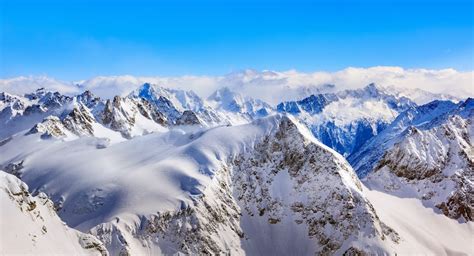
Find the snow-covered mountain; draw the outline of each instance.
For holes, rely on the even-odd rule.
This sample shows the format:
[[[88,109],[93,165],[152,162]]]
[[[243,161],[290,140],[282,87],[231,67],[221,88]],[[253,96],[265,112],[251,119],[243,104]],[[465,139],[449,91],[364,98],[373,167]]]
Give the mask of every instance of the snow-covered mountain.
[[[33,93],[22,96],[16,96],[3,93],[0,97],[0,121],[2,125],[0,132],[0,139],[6,139],[16,133],[23,131],[29,133],[40,133],[46,137],[54,136],[72,139],[78,136],[90,136],[103,137],[113,140],[121,140],[120,137],[129,138],[155,131],[166,131],[167,122],[166,118],[146,101],[139,99],[116,97],[112,100],[103,101],[88,91],[73,97],[62,95],[57,92],[46,92],[41,89]]]
[[[29,224],[16,229],[25,245],[25,252],[88,254],[170,255],[175,254],[293,255],[430,254],[443,255],[468,252],[474,223],[472,219],[473,203],[473,99],[460,102],[436,101],[420,106],[399,93],[372,84],[362,89],[312,95],[299,101],[282,102],[275,109],[261,100],[250,98],[229,88],[218,89],[205,100],[191,91],[164,88],[155,84],[145,83],[129,93],[102,100],[90,91],[67,95],[42,89],[22,95],[0,93],[0,184],[7,188],[0,206],[10,209],[1,221],[2,236],[10,227],[3,219],[10,219],[12,224],[21,226],[26,215]],[[49,234],[38,235],[43,225],[55,235],[61,234],[63,243],[57,245]],[[17,243],[4,243],[2,252],[16,252]],[[29,213],[30,202],[42,202],[40,212]],[[28,232],[37,236],[32,239],[26,236]],[[345,154],[349,161],[335,151]]]
[[[235,124],[236,123],[241,122],[241,123],[248,122],[254,119],[267,116],[274,112],[272,107],[268,104],[260,100],[245,96],[232,90],[227,87],[223,87],[212,94],[207,98],[207,102],[215,109],[225,114],[228,118],[232,120],[236,120]]]
[[[417,104],[420,105],[426,104],[432,101],[439,100],[449,100],[455,102],[462,101],[460,100],[464,99],[459,96],[455,96],[443,93],[435,93],[424,90],[417,88],[403,88],[392,86],[386,86],[385,89],[398,97],[404,97],[408,98]]]
[[[211,108],[205,101],[192,91],[188,91],[164,88],[156,85],[145,83],[139,88],[130,93],[129,98],[143,99],[149,102],[160,112],[166,116],[170,124],[175,124],[184,113],[187,117],[192,112],[198,119],[200,124],[209,127],[219,125],[227,125],[232,121],[227,119],[220,113]]]
[[[60,137],[70,138],[76,136],[101,136],[117,138],[117,132],[127,139],[147,133],[166,130],[165,127],[179,125],[200,125],[204,127],[247,123],[254,119],[268,115],[272,112],[272,108],[267,104],[261,101],[243,97],[227,90],[228,94],[224,97],[216,96],[226,90],[217,91],[212,99],[208,101],[204,100],[193,92],[166,88],[146,83],[125,97],[118,96],[104,100],[97,97],[89,90],[81,94],[68,96],[55,92],[48,92],[43,89],[21,96],[4,93],[0,94],[0,121],[2,125],[0,132],[0,139],[5,139],[18,132],[30,129],[35,126],[30,132],[41,132],[47,136],[53,134]],[[237,100],[241,107],[230,109],[230,96]],[[48,127],[53,130],[47,131]]]
[[[362,89],[352,90],[345,90],[337,93],[317,94],[298,101],[281,102],[277,107],[278,111],[292,114],[309,127],[313,133],[320,141],[344,155],[347,156],[358,151],[361,146],[368,140],[379,133],[392,122],[398,114],[407,109],[417,105],[407,98],[396,96],[385,89],[371,84]]]
[[[449,101],[435,101],[419,107],[412,108],[402,114],[394,121],[390,127],[366,144],[359,153],[349,158],[358,172],[362,175],[367,175],[366,183],[369,187],[399,196],[420,199],[426,207],[432,208],[437,212],[458,220],[462,222],[474,220],[474,188],[473,184],[474,172],[474,100],[470,98],[457,104]]]
[[[62,95],[58,93],[48,92],[42,89],[38,89],[33,93],[26,94],[22,96],[7,94],[9,93],[0,93],[0,122],[2,129],[0,129],[0,139],[3,139],[19,131],[31,128],[34,124],[39,122],[49,115],[60,115],[65,111],[66,111],[72,101],[71,97]]]
[[[272,107],[261,100],[257,100],[244,96],[225,87],[216,91],[205,100],[192,91],[188,91],[172,89],[146,83],[129,94],[129,98],[139,98],[144,99],[151,103],[159,111],[165,114],[172,124],[177,122],[186,111],[186,115],[193,113],[202,125],[209,127],[221,125],[238,124],[247,123],[257,118],[266,116],[273,112]]]
[[[434,101],[424,105],[411,107],[402,113],[385,129],[379,134],[367,142],[356,152],[348,157],[349,161],[354,167],[359,176],[363,177],[373,169],[378,161],[380,160],[387,149],[393,146],[403,134],[408,127],[413,126],[415,127],[426,124],[456,109],[456,103],[449,101]]]
[[[247,125],[217,128],[188,134],[178,130],[162,134],[152,134],[105,147],[97,147],[98,140],[90,137],[58,143],[54,140],[38,140],[38,135],[18,134],[0,148],[0,164],[4,166],[21,163],[14,173],[26,182],[34,193],[43,192],[52,198],[62,219],[69,225],[83,232],[90,232],[102,241],[112,255],[124,252],[135,254],[212,253],[285,254],[298,252],[302,254],[331,253],[350,251],[365,251],[369,243],[373,251],[390,252],[399,240],[397,233],[378,220],[376,211],[365,197],[359,180],[344,158],[315,140],[307,130],[286,116],[275,116],[255,121]],[[64,153],[55,156],[54,152]],[[47,156],[49,161],[42,160]]]

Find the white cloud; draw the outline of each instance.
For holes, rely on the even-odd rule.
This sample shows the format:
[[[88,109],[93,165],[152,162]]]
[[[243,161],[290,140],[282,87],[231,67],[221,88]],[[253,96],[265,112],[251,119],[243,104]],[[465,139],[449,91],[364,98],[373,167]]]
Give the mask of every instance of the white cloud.
[[[457,97],[464,98],[474,96],[474,71],[461,72],[451,69],[436,70],[420,69],[406,69],[399,67],[378,66],[369,68],[355,68],[351,67],[335,72],[322,72],[304,73],[291,70],[282,72],[245,70],[221,76],[190,76],[168,77],[148,77],[120,76],[98,77],[79,82],[82,90],[89,89],[102,97],[111,97],[117,94],[124,95],[145,82],[155,83],[167,87],[192,90],[205,98],[219,87],[226,86],[247,95],[267,101],[274,104],[284,100],[289,100],[301,98],[318,91],[350,89],[361,88],[372,82],[382,86],[391,86],[399,88],[420,89],[435,93],[450,94]],[[0,80],[0,90],[15,93],[21,93],[28,92],[39,86],[70,93],[74,93],[77,89],[72,83],[66,83],[48,78],[23,77],[19,78]],[[335,88],[327,87],[328,83],[336,86]]]
[[[78,88],[75,87],[72,83],[60,81],[54,79],[46,76],[30,76],[28,77],[23,76],[19,77],[5,79],[0,79],[0,92],[7,92],[13,94],[21,95],[32,92],[40,88],[44,88],[51,91],[58,91],[67,94],[73,94],[79,92]]]

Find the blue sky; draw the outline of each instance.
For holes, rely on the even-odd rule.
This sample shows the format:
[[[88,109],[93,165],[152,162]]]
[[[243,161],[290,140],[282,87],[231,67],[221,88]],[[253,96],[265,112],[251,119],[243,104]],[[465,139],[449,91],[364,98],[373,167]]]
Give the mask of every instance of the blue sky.
[[[408,68],[454,68],[460,70],[472,70],[474,65],[474,12],[473,1],[354,1],[205,1],[144,1],[108,1],[0,0],[0,78],[22,75],[47,75],[66,80],[82,79],[100,75],[116,75],[120,74],[147,75],[223,74],[246,68],[280,70],[294,69],[306,72],[319,70],[334,71],[350,66],[363,67],[382,65],[393,65]]]

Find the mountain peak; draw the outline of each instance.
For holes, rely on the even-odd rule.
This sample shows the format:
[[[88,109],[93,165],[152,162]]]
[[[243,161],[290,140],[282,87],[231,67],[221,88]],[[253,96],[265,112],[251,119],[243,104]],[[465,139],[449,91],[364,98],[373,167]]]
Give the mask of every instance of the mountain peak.
[[[376,97],[380,95],[381,94],[385,94],[385,92],[382,87],[374,83],[369,83],[371,84],[366,85],[362,90],[366,92],[372,97]]]

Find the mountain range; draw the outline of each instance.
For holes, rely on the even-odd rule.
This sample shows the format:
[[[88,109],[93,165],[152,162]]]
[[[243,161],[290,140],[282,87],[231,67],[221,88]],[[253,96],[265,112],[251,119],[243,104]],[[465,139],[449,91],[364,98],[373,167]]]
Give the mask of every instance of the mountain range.
[[[474,236],[474,100],[414,90],[408,91],[371,84],[359,89],[340,89],[332,85],[298,91],[298,98],[268,103],[258,97],[252,98],[231,87],[223,86],[204,98],[193,92],[145,82],[133,89],[127,84],[108,84],[105,88],[115,86],[129,91],[103,98],[93,94],[104,89],[83,81],[82,86],[62,93],[40,88],[24,94],[0,92],[0,182],[2,190],[1,254],[23,253],[121,255],[227,254],[238,255],[352,255],[405,254],[466,255],[474,253],[471,243]],[[230,81],[241,80],[241,73],[224,78]],[[75,90],[87,84],[89,90],[76,94]],[[261,76],[279,76],[269,73]]]

